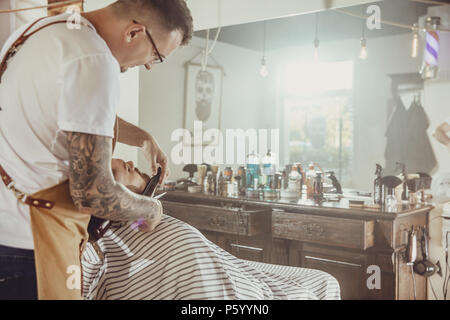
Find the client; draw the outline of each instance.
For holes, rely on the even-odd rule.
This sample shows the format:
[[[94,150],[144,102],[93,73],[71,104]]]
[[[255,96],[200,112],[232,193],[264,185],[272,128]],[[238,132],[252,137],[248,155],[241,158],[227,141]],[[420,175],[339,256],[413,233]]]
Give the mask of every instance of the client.
[[[195,228],[186,223],[167,215],[163,214],[160,223],[155,227],[146,230],[134,222],[122,223],[113,222],[111,227],[97,243],[101,251],[100,255],[90,243],[84,252],[82,261],[83,269],[83,294],[86,299],[146,299],[150,300],[213,299],[217,300],[232,299],[340,299],[340,288],[336,279],[323,271],[285,266],[273,265],[238,259],[210,241]],[[112,167],[115,179],[137,193],[142,193],[149,177],[140,173],[132,163],[113,158]]]

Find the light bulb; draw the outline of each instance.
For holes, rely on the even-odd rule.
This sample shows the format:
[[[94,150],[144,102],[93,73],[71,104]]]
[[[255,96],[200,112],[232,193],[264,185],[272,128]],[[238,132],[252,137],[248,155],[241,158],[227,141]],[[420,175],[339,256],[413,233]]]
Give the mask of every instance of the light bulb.
[[[362,61],[363,60],[367,59],[368,53],[367,54],[366,40],[367,39],[363,38],[361,40],[361,47],[359,57]]]
[[[367,58],[367,50],[366,46],[362,46],[360,52],[359,58],[362,60],[368,59]]]
[[[414,24],[414,29],[412,45],[412,49],[411,56],[412,58],[416,58],[418,53],[418,48],[419,40],[417,28],[417,24]]]
[[[268,70],[266,66],[265,58],[263,57],[262,61],[261,62],[260,75],[265,78],[266,77],[268,76]]]
[[[413,37],[412,50],[412,52],[411,57],[416,58],[418,53],[418,36],[416,32]]]
[[[262,65],[260,69],[260,75],[265,78],[266,77],[268,76],[268,70],[266,66],[264,65]]]
[[[319,55],[318,48],[315,48],[314,51],[314,62],[318,62],[319,60]]]
[[[314,61],[317,62],[319,61],[319,47],[320,41],[316,38],[314,42]]]

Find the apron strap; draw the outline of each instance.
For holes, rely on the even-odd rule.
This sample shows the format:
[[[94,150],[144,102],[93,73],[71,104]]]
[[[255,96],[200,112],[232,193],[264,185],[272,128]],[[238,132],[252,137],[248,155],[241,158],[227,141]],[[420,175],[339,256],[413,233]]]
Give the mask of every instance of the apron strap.
[[[8,61],[16,54],[19,48],[28,38],[44,28],[48,27],[55,24],[68,23],[68,20],[60,20],[49,23],[38,28],[32,32],[28,33],[32,27],[47,17],[42,17],[31,23],[6,52],[0,64],[0,84],[3,75],[7,68]],[[30,206],[38,208],[52,209],[55,204],[54,202],[40,199],[34,198],[19,190],[13,185],[15,185],[12,179],[0,165],[0,175],[4,183],[15,195],[17,199]],[[90,28],[94,30],[91,26],[85,23],[80,24]]]
[[[49,201],[32,197],[21,191],[16,188],[14,182],[10,176],[6,172],[0,164],[0,176],[6,187],[12,191],[18,200],[30,206],[38,208],[52,209],[55,204],[53,201]]]
[[[42,29],[55,24],[66,23],[70,22],[67,20],[62,20],[54,21],[38,28],[32,32],[28,34],[27,33],[31,28],[41,21],[48,17],[42,17],[34,22],[29,26],[26,29],[19,37],[10,47],[6,52],[0,64],[0,84],[3,75],[7,68],[7,64],[10,58],[14,56],[18,50],[19,45],[20,46],[31,36]],[[83,23],[80,24],[88,27],[92,29],[90,25]]]

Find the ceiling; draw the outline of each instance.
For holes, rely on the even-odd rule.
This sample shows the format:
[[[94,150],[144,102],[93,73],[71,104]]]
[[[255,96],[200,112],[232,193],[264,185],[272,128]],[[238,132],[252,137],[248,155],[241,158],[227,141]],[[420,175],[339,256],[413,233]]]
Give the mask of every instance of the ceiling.
[[[318,13],[306,14],[271,20],[231,26],[222,28],[218,41],[235,45],[257,51],[261,51],[264,43],[264,22],[266,26],[266,51],[294,46],[300,46],[313,43],[315,37],[316,15],[318,19],[318,35],[321,42],[335,41],[347,39],[360,39],[365,21],[362,19],[331,10]],[[381,2],[373,2],[380,7],[381,19],[409,25],[412,25],[418,21],[418,17],[426,14],[429,5],[408,0],[385,0]],[[380,37],[411,32],[411,30],[382,24],[381,30],[369,30],[365,28],[364,33],[367,38]],[[368,5],[359,5],[351,7],[343,8],[347,11],[360,15],[366,15],[365,11]],[[206,31],[198,31],[193,35],[206,38]],[[212,29],[209,34],[212,40],[215,36],[217,29]],[[446,0],[438,0],[442,2],[450,2]]]

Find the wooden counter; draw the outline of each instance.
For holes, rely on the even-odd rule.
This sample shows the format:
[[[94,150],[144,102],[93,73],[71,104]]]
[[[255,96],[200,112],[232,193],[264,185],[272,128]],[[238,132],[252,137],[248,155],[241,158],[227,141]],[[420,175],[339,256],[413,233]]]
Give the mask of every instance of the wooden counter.
[[[350,208],[347,201],[343,199],[337,202],[325,202],[320,205],[305,201],[269,201],[239,197],[222,197],[175,191],[168,193],[161,199],[166,213],[195,226],[209,239],[239,258],[277,264],[319,269],[331,274],[340,282],[342,299],[414,299],[411,270],[405,261],[405,248],[411,227],[427,226],[429,212],[434,208],[428,205],[406,206],[399,206],[396,212],[387,212],[383,209]],[[427,299],[426,278],[415,274],[417,299]],[[373,274],[374,268],[380,271],[380,288],[368,288],[367,281]]]

